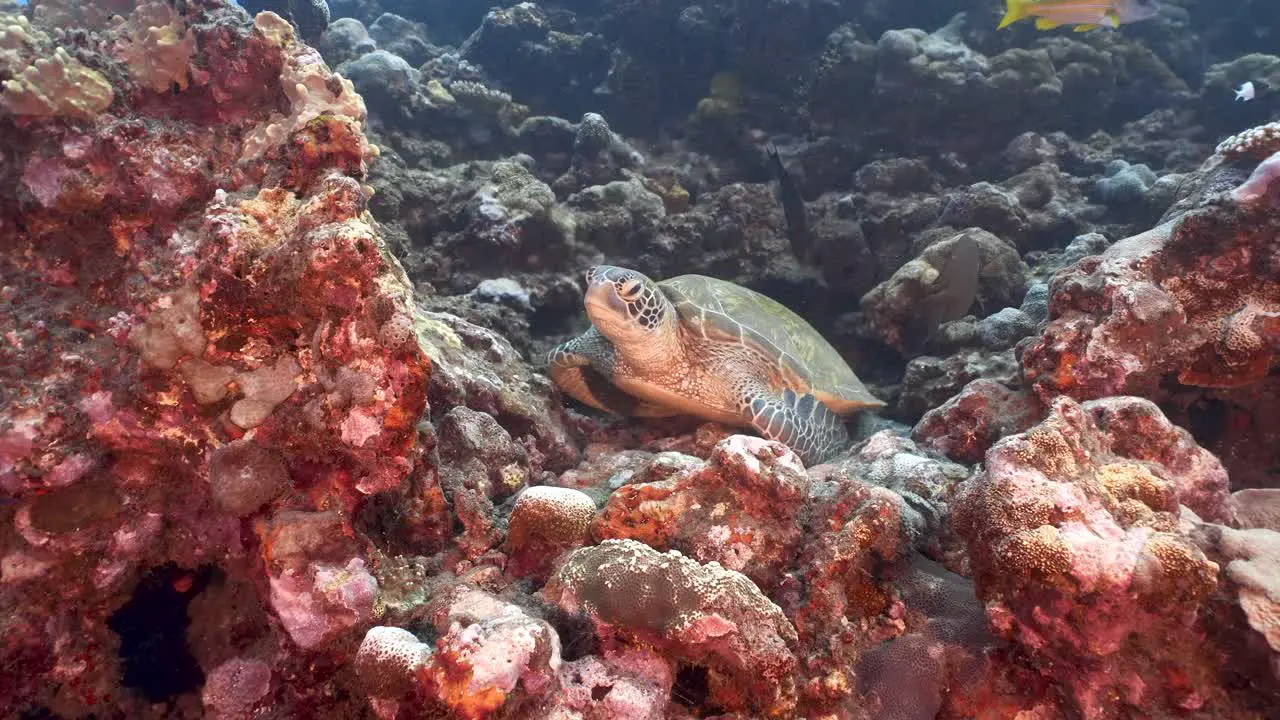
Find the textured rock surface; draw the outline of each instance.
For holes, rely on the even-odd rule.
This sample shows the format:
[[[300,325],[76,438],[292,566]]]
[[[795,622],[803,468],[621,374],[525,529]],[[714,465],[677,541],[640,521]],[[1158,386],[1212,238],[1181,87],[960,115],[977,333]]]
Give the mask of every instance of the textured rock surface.
[[[922,300],[935,289],[933,284],[955,245],[956,238],[952,237],[930,246],[922,252],[919,258],[902,266],[892,277],[872,290],[860,301],[873,333],[891,347],[902,350],[905,343],[918,338],[904,338],[905,326],[916,313]],[[1026,287],[1025,266],[1017,256],[1016,250],[992,234],[975,230],[967,233],[978,248],[980,266],[978,296],[972,299],[997,307],[1008,306],[1024,295]],[[957,308],[958,313],[965,314],[968,308]]]
[[[741,572],[763,588],[776,583],[799,550],[802,511],[808,494],[808,479],[795,455],[778,443],[736,434],[715,447],[708,462],[653,482],[630,482],[614,491],[592,526],[595,538],[630,538],[659,550],[675,549],[701,563],[715,561],[725,568]],[[653,472],[647,468],[639,470],[641,475]]]
[[[569,611],[585,611],[599,633],[614,642],[657,645],[668,657],[706,667],[709,691],[717,704],[727,708],[758,711],[773,716],[785,716],[796,706],[795,630],[779,609],[746,576],[713,563],[702,565],[673,551],[660,553],[634,540],[607,540],[598,545],[571,552],[544,590],[548,600]]]
[[[989,3],[791,0],[506,3],[477,0],[272,0],[233,7],[219,0],[0,0],[0,482],[1,716],[23,718],[475,718],[609,720],[709,717],[1269,719],[1280,704],[1276,601],[1280,378],[1275,374],[1279,145],[1277,15],[1253,0],[1225,13],[1210,2],[1163,3],[1159,16],[1113,33],[994,29]],[[539,367],[548,347],[583,330],[582,270],[606,261],[662,278],[699,271],[764,291],[811,321],[890,405],[851,421],[854,444],[832,463],[804,469],[779,445],[687,418],[615,420],[566,403]],[[978,292],[933,333],[916,322],[961,237],[979,248]],[[1257,87],[1248,103],[1231,95],[1246,79]]]
[[[1085,259],[1053,282],[1050,299],[1051,325],[1022,356],[1027,376],[1042,399],[1064,394],[1083,399],[1119,394],[1136,394],[1159,399],[1161,379],[1172,374],[1184,385],[1220,388],[1240,387],[1256,383],[1267,375],[1275,356],[1272,318],[1280,309],[1271,243],[1276,231],[1276,213],[1265,199],[1236,199],[1242,195],[1218,196],[1224,184],[1237,185],[1256,167],[1257,160],[1239,165],[1221,154],[1208,160],[1200,171],[1195,191],[1157,227],[1111,246],[1101,256]],[[1269,176],[1253,181],[1264,197],[1271,187]]]
[[[117,85],[117,100],[93,123],[59,124],[31,114],[7,119],[6,144],[20,178],[0,199],[8,338],[4,353],[3,470],[8,522],[19,531],[4,541],[7,643],[3,663],[26,668],[2,701],[5,715],[38,706],[66,716],[145,716],[145,698],[203,689],[204,705],[228,717],[262,707],[341,709],[323,698],[328,669],[289,689],[280,684],[306,664],[307,652],[327,652],[357,637],[373,619],[379,589],[354,520],[374,495],[397,498],[404,528],[418,527],[428,539],[439,521],[417,422],[426,408],[431,362],[414,337],[410,289],[366,213],[365,164],[376,154],[363,135],[364,103],[279,17],[265,13],[252,23],[238,10],[212,6],[169,19],[202,49],[189,57],[190,77],[159,94],[104,53],[95,61]],[[178,626],[166,625],[165,592],[201,610]],[[95,38],[82,57],[109,46],[126,25]],[[237,587],[235,603],[222,606],[201,599]]]
[[[938,450],[956,461],[973,463],[981,460],[994,442],[1008,435],[1027,430],[1041,415],[1041,405],[1030,393],[1010,389],[1001,383],[985,379],[977,379],[967,384],[959,393],[925,413],[911,433],[915,439]]]
[[[1203,516],[1230,520],[1232,513],[1222,465],[1165,420],[1154,405],[1142,399],[1117,397],[1080,404],[1068,399],[1056,401],[1043,424],[998,442],[987,455],[984,472],[963,487],[954,519],[958,533],[967,539],[979,596],[987,602],[994,631],[1017,645],[1070,694],[1071,703],[1086,715],[1111,716],[1125,706],[1199,707],[1230,703],[1215,684],[1213,657],[1200,651],[1201,613],[1219,584],[1220,570],[1185,533],[1180,508],[1185,507]],[[1059,668],[1065,664],[1074,670],[1065,676]]]

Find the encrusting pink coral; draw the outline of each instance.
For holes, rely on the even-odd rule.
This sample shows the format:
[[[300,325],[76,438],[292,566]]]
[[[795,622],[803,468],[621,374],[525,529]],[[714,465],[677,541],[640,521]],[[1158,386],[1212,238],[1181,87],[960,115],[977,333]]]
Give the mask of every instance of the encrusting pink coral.
[[[733,435],[714,446],[709,460],[700,467],[689,467],[670,474],[644,468],[640,474],[662,476],[652,482],[632,482],[615,490],[592,524],[592,534],[598,539],[631,538],[659,550],[675,549],[700,562],[716,561],[723,567],[740,572],[765,589],[775,583],[797,552],[801,534],[797,520],[808,491],[808,478],[796,455],[782,444],[747,435]]]
[[[1032,663],[1070,694],[1071,704],[1086,717],[1111,717],[1127,708],[1208,709],[1220,698],[1212,654],[1202,652],[1200,614],[1218,587],[1220,570],[1185,533],[1179,509],[1185,506],[1207,517],[1229,520],[1232,513],[1223,469],[1215,457],[1196,446],[1187,433],[1171,425],[1153,404],[1141,399],[1120,397],[1080,404],[1065,398],[1055,401],[1046,420],[1028,431],[999,441],[986,456],[985,471],[962,487],[954,516],[957,531],[967,540],[979,596],[986,601],[994,631],[1021,648]]]
[[[1258,202],[1280,191],[1280,156],[1267,153],[1247,181],[1222,197],[1177,214],[1149,231],[1117,242],[1099,256],[1086,258],[1053,280],[1050,299],[1050,325],[1021,356],[1025,375],[1043,402],[1064,394],[1082,400],[1113,395],[1136,394],[1160,401],[1162,378],[1173,373],[1185,387],[1239,388],[1260,382],[1273,366],[1276,354],[1273,344],[1260,339],[1251,325],[1255,318],[1269,318],[1280,312],[1280,265],[1270,261],[1270,245],[1276,233],[1274,202]],[[1193,185],[1213,186],[1212,179],[1224,171],[1222,156],[1206,161]]]
[[[1231,198],[1239,204],[1252,204],[1264,199],[1273,207],[1280,205],[1280,157],[1280,151],[1264,160],[1256,167],[1246,182],[1239,186],[1231,192]]]
[[[538,696],[554,689],[561,660],[560,637],[548,623],[531,616],[518,607],[477,589],[460,584],[435,597],[429,607],[434,628],[441,636],[430,662],[419,675],[423,688],[460,718],[489,717],[514,696]]]
[[[704,666],[707,670],[709,690],[715,702],[726,709],[758,712],[771,717],[787,717],[796,706],[796,631],[781,611],[745,576],[714,563],[701,564],[674,551],[660,553],[637,541],[610,539],[592,547],[580,548],[567,555],[543,591],[548,600],[568,612],[584,612],[608,645],[657,647],[667,657]]]
[[[11,327],[1,352],[7,395],[0,417],[0,480],[26,531],[4,547],[2,592],[16,641],[0,652],[0,660],[29,670],[0,700],[0,715],[34,703],[67,715],[142,716],[141,696],[119,691],[121,672],[107,618],[157,566],[213,567],[251,588],[249,615],[274,612],[277,625],[256,625],[233,651],[269,664],[210,676],[269,689],[300,649],[355,642],[378,612],[380,589],[353,525],[372,494],[403,496],[403,527],[428,553],[447,525],[416,425],[424,413],[431,364],[413,334],[411,290],[366,213],[365,169],[376,152],[363,136],[364,103],[312,50],[296,42],[286,21],[268,13],[251,22],[234,6],[208,2],[188,6],[178,37],[190,53],[191,75],[163,93],[117,91],[102,123],[21,123],[5,141],[19,174],[22,203],[6,205],[0,225],[0,269]],[[86,38],[81,58],[93,52],[108,78],[129,77],[111,53],[125,27],[112,26]],[[319,681],[313,691],[299,685],[290,706],[306,715],[308,703],[327,703]],[[210,709],[230,713],[236,704],[210,685]],[[31,52],[52,52],[48,33],[28,33]],[[79,507],[73,517],[43,509],[55,497]],[[250,652],[262,644],[291,650],[267,656]],[[241,707],[270,702],[270,689]]]
[[[209,675],[202,693],[202,701],[211,718],[218,720],[234,720],[248,716],[257,702],[267,695],[270,690],[272,672],[269,664],[257,659],[234,658],[217,666]]]
[[[912,437],[960,462],[979,462],[994,442],[1007,435],[1027,429],[1041,415],[1042,409],[1038,399],[1025,390],[1013,390],[998,382],[986,379],[978,379],[969,383],[957,394],[941,405],[926,412],[912,430]]]

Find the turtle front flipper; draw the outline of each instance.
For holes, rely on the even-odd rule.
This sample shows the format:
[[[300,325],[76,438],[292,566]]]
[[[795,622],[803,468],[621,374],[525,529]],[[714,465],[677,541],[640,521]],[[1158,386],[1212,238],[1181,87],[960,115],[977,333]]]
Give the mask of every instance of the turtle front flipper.
[[[806,466],[819,464],[848,448],[849,437],[842,418],[811,394],[798,394],[788,387],[779,396],[762,387],[762,391],[749,400],[742,409],[748,423],[764,437],[784,443],[795,451]]]
[[[619,389],[612,383],[612,369],[614,362],[614,349],[611,343],[593,327],[584,333],[554,348],[548,355],[548,374],[552,381],[573,398],[584,404],[609,413],[625,417],[644,413],[648,405]]]

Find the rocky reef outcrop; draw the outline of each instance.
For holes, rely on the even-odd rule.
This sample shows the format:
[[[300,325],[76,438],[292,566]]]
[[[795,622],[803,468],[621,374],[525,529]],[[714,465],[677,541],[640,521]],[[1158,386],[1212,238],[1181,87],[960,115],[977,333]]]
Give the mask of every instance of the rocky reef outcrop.
[[[1077,35],[986,28],[985,6],[934,3],[725,2],[509,3],[373,0],[262,3],[33,0],[23,8],[0,0],[0,521],[4,717],[646,718],[1272,718],[1280,704],[1280,537],[1276,356],[1280,348],[1280,127],[1268,120],[1280,62],[1262,52],[1231,58],[1216,30],[1178,32],[1204,8],[1175,8],[1133,29]],[[788,446],[689,418],[614,419],[568,403],[542,370],[545,349],[583,329],[581,272],[604,261],[663,278],[694,271],[734,281],[783,301],[826,335],[888,407],[851,419],[852,446],[827,463],[806,468]],[[1232,104],[1231,89],[1255,81],[1257,102]]]

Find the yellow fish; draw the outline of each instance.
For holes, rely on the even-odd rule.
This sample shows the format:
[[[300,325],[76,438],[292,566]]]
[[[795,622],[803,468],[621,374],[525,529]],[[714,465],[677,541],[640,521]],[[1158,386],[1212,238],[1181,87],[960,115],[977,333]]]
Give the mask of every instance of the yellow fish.
[[[1040,30],[1047,30],[1070,24],[1076,32],[1088,31],[1100,27],[1116,28],[1120,25],[1153,18],[1159,13],[1158,0],[1006,0],[1006,13],[999,24],[998,29],[1027,18],[1035,18],[1035,27]]]

